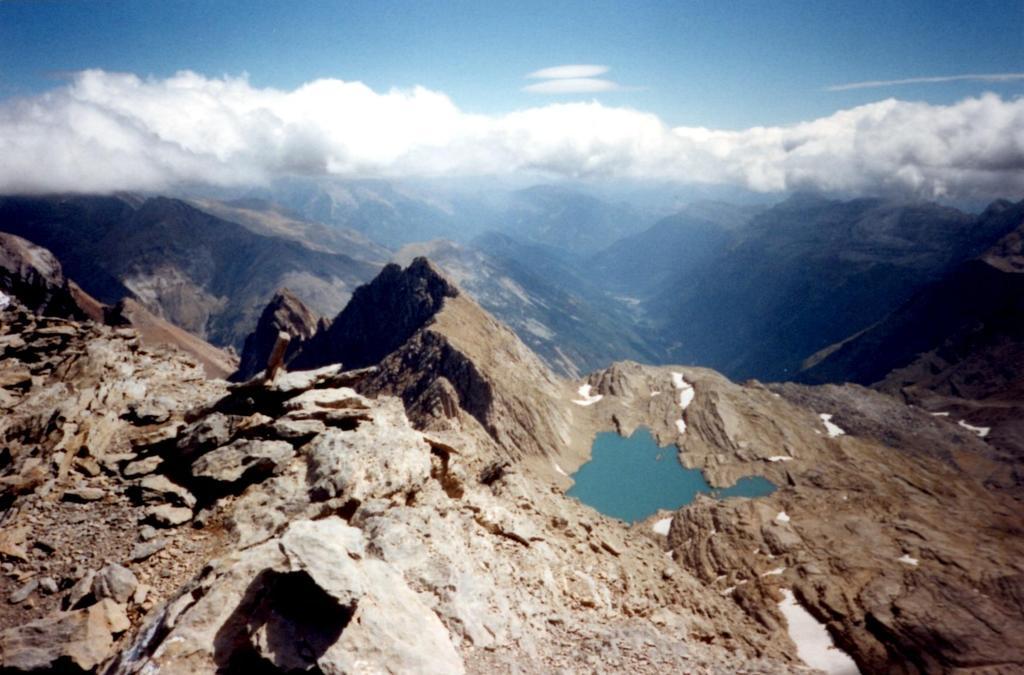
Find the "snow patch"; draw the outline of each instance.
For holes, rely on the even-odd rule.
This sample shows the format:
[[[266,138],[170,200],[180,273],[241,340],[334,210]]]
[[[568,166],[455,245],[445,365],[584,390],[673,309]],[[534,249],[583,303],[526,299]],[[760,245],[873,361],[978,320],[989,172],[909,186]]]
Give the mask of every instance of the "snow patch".
[[[914,567],[918,566],[918,559],[912,557],[908,554],[905,554],[896,560],[899,562]]]
[[[777,604],[787,623],[787,631],[790,638],[796,646],[798,656],[809,667],[821,670],[831,675],[859,675],[860,671],[850,656],[835,646],[824,624],[820,623],[797,602],[794,595],[790,589],[780,589],[784,599]]]
[[[684,381],[682,373],[671,372],[673,385],[679,392],[679,405],[684,411],[693,400],[695,393],[693,385]]]
[[[679,403],[681,408],[685,410],[693,400],[695,395],[695,391],[692,386],[680,390],[680,399]]]
[[[558,473],[564,476],[568,476],[568,475],[560,466],[557,462],[553,462],[553,466],[557,473]]]
[[[784,572],[787,567],[783,567],[779,567],[768,571],[760,575],[762,577],[777,576],[781,576]]]
[[[947,412],[932,412],[930,413],[932,416],[941,417],[949,417],[951,413]]]
[[[604,396],[599,394],[595,395],[591,395],[591,384],[583,384],[577,389],[578,393],[581,398],[571,401],[575,404],[582,406],[589,406],[601,400]]]
[[[819,416],[825,426],[830,438],[834,438],[845,434],[845,431],[831,421],[833,414],[820,413]]]
[[[675,422],[679,434],[684,434],[687,427],[686,422],[682,419],[677,419]]]
[[[780,511],[775,518],[775,521],[779,523],[786,523],[790,522],[790,516],[784,511]]]
[[[662,392],[659,390],[655,390],[651,391],[650,395],[652,398],[657,396],[661,394]]]
[[[6,309],[11,303],[11,298],[0,290],[0,311]]]
[[[772,462],[785,462],[792,461],[794,458],[790,456],[771,456],[767,458],[767,461]]]
[[[659,520],[652,524],[651,528],[655,533],[667,536],[669,531],[672,520],[672,517],[668,517]]]
[[[988,435],[991,430],[991,427],[986,427],[974,426],[967,423],[963,420],[958,421],[958,425],[968,430],[977,434],[980,438],[984,438]]]

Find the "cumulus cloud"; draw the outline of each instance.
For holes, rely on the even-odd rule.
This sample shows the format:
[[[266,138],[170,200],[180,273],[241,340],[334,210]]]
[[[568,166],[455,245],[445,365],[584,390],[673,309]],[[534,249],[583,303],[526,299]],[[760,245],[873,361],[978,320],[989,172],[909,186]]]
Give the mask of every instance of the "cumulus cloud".
[[[446,94],[422,88],[377,92],[361,83],[324,78],[289,91],[254,87],[244,78],[209,78],[187,71],[162,80],[94,70],[80,73],[67,85],[36,97],[0,102],[0,192],[159,190],[181,184],[247,185],[286,175],[331,175],[345,178],[498,175],[525,171],[556,176],[646,179],[687,183],[728,183],[765,191],[810,187],[847,192],[903,192],[925,197],[1024,195],[1024,99],[1005,100],[991,93],[944,107],[889,99],[798,124],[733,131],[669,126],[654,114],[592,102],[570,102],[534,107],[500,115],[464,113]]]
[[[523,87],[523,91],[532,93],[555,94],[592,93],[615,91],[621,88],[617,83],[606,79],[574,77],[554,79],[536,83]]]
[[[592,78],[606,73],[610,70],[608,66],[587,64],[569,64],[558,66],[550,67],[538,70],[528,74],[526,77],[530,79],[586,78]]]
[[[842,91],[872,88],[876,88],[915,84],[922,84],[945,83],[961,81],[996,82],[1007,82],[1019,80],[1024,80],[1024,73],[996,73],[994,74],[968,74],[948,76],[938,76],[885,80],[875,80],[833,85],[825,88],[826,91]]]

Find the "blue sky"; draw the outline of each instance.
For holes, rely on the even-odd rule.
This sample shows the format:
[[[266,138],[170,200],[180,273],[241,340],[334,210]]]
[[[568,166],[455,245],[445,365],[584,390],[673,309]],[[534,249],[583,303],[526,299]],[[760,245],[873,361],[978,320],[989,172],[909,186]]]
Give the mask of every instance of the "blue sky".
[[[342,179],[491,178],[595,180],[735,186],[764,193],[810,188],[845,194],[897,194],[929,199],[1024,197],[1024,0],[641,2],[363,2],[123,0],[67,2],[0,0],[0,192],[159,190],[196,184],[253,185],[295,175]]]
[[[1024,79],[1002,83],[967,81],[825,92],[826,86],[861,81],[972,74],[1024,72],[1024,0],[998,2],[926,0],[895,2],[486,2],[154,2],[147,0],[91,2],[6,1],[0,2],[0,99],[31,94],[59,85],[61,73],[93,68],[163,77],[185,68],[210,76],[248,74],[253,85],[289,89],[319,77],[362,81],[376,90],[421,85],[448,94],[464,111],[493,114],[538,105],[551,97],[523,92],[525,73],[567,62],[608,65],[606,77],[624,86],[621,91],[555,98],[586,99],[653,112],[670,124],[730,129],[797,122],[890,96],[945,104],[989,90],[1010,98],[1024,93]]]

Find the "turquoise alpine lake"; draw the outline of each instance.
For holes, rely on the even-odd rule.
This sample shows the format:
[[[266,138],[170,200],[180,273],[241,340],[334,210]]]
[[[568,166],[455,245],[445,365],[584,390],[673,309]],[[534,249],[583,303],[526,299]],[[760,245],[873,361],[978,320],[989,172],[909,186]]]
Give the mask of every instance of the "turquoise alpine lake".
[[[676,448],[672,446],[660,447],[648,429],[641,427],[630,437],[623,437],[613,432],[598,433],[593,444],[591,459],[571,476],[575,482],[567,494],[605,514],[629,522],[641,521],[661,509],[674,510],[691,502],[699,492],[721,498],[738,496],[755,497],[768,495],[776,489],[775,485],[763,477],[755,476],[741,478],[734,486],[724,489],[711,488],[699,469],[686,469],[678,462]]]

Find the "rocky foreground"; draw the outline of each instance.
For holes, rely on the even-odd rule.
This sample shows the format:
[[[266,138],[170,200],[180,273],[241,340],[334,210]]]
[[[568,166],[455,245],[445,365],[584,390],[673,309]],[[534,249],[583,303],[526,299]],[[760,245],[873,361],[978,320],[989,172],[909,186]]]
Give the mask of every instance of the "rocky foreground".
[[[586,392],[552,375],[516,338],[422,260],[403,270],[389,266],[334,322],[307,331],[287,357],[294,369],[233,384],[208,378],[193,356],[145,344],[135,329],[33,314],[17,299],[0,313],[0,482],[5,510],[0,523],[0,665],[10,672],[191,673],[196,672],[806,672],[779,603],[795,597],[865,672],[1017,672],[1024,667],[1023,540],[1020,469],[970,430],[861,387],[734,384],[712,371],[619,364],[589,377]],[[765,498],[698,501],[664,517],[667,527],[628,526],[563,496],[570,472],[586,459],[588,440],[600,429],[629,433],[641,424],[680,449],[680,459],[723,487],[744,475],[763,474],[780,488]]]

